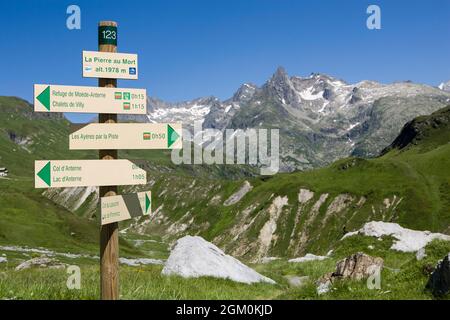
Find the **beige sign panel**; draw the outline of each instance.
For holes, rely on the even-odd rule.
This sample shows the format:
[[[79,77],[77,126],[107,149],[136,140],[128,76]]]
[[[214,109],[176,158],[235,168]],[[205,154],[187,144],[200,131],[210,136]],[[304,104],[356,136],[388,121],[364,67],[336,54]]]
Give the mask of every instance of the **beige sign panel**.
[[[125,79],[138,80],[138,58],[136,54],[114,53],[90,51],[83,51],[82,58],[83,77],[94,78],[102,78]]]
[[[85,113],[99,113],[122,114],[146,114],[147,104],[146,93],[146,89],[135,89],[117,88],[95,87],[70,86],[39,84],[34,84],[34,111],[41,112],[62,112]]]
[[[71,150],[106,149],[182,149],[182,123],[164,124],[132,123],[96,123],[86,125],[72,133],[69,138],[70,142],[69,145]]]
[[[35,188],[81,187],[84,186],[102,186],[147,184],[146,171],[142,169],[130,160],[119,160],[43,160],[35,161]]]
[[[101,225],[127,220],[136,217],[150,215],[151,213],[151,192],[140,192],[140,193],[106,197],[101,197]]]

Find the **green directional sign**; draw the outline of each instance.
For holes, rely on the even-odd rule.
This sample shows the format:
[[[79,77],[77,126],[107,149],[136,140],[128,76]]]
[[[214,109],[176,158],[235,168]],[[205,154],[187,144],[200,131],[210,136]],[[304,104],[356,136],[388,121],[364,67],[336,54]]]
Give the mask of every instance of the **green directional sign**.
[[[151,209],[151,195],[150,195],[146,193],[145,196],[145,213],[148,214],[149,212],[150,207]]]
[[[99,113],[122,114],[146,114],[147,108],[147,97],[145,89],[114,88],[100,87],[66,86],[60,85],[34,84],[34,111],[41,112],[59,112],[82,113]]]
[[[43,181],[50,187],[51,185],[51,163],[52,162],[48,161],[37,174],[39,178]]]
[[[98,149],[102,150],[121,149],[182,149],[182,123],[165,124],[149,123],[92,123],[76,129],[69,137],[69,148],[72,150],[83,150]]]
[[[178,141],[179,141],[180,136],[174,128],[169,124],[167,126],[167,132],[168,140],[167,138],[168,143],[167,147],[170,148],[171,148],[174,143]]]
[[[131,161],[119,159],[121,160],[41,160],[35,161],[35,188],[81,187],[90,186],[103,186],[128,185],[147,184],[146,171],[142,169]]]
[[[46,86],[45,88],[36,98],[49,112],[50,110],[50,86]]]
[[[151,191],[147,192],[142,192],[134,194],[129,194],[116,196],[104,197],[101,198],[101,223],[102,225],[126,220],[142,216],[147,216],[151,214]]]

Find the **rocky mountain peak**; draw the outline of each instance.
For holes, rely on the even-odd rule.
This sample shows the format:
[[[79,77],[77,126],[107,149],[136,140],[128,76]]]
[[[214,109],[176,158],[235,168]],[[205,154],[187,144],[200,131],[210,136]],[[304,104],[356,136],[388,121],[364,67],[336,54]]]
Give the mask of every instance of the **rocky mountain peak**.
[[[268,82],[263,86],[263,90],[266,94],[266,95],[271,97],[279,101],[283,104],[289,104],[296,100],[296,94],[291,81],[287,73],[283,67],[278,67],[276,71]]]
[[[284,67],[280,66],[279,66],[268,82],[270,84],[274,86],[278,86],[283,85],[288,82],[289,82],[289,77]]]
[[[445,91],[450,92],[450,81],[445,82],[441,83],[438,87],[439,89]]]
[[[189,102],[189,103],[193,104],[192,103],[199,105],[205,105],[220,104],[220,100],[217,98],[213,96],[207,96],[207,97],[195,99]]]
[[[251,83],[245,83],[236,91],[231,100],[234,102],[242,102],[249,101],[253,96],[257,89],[257,86]]]

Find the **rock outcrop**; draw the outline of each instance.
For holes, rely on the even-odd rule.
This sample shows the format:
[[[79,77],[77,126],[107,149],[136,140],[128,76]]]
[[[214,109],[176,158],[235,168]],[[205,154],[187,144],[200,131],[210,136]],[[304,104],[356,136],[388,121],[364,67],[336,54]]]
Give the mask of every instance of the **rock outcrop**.
[[[296,258],[288,260],[288,262],[295,263],[299,263],[311,261],[319,261],[329,258],[325,256],[319,256],[312,254],[309,253],[304,256],[305,257]]]
[[[377,273],[381,272],[384,262],[382,258],[370,256],[360,252],[347,257],[336,264],[336,268],[334,272],[326,274],[319,279],[317,283],[317,291],[318,295],[328,292],[335,281],[343,279],[363,280]]]
[[[347,278],[357,280],[361,280],[366,278],[372,275],[376,272],[381,270],[384,262],[382,258],[369,256],[363,253],[359,252],[342,260],[338,262],[336,266],[336,270],[333,274],[334,277]]]
[[[42,257],[33,258],[22,263],[18,265],[15,269],[17,271],[28,269],[34,267],[43,268],[58,269],[65,268],[67,264],[64,264],[53,258],[51,258],[44,256],[40,256]]]
[[[253,187],[252,186],[248,181],[245,181],[241,188],[235,193],[233,194],[226,200],[225,201],[223,205],[226,206],[230,206],[235,204],[241,200],[248,192],[252,190]]]
[[[130,266],[152,265],[163,265],[164,263],[164,261],[159,259],[141,258],[119,258],[119,262],[122,264]]]
[[[450,252],[445,258],[438,263],[435,269],[431,275],[427,284],[426,289],[430,290],[434,296],[439,297],[449,294],[450,290]]]

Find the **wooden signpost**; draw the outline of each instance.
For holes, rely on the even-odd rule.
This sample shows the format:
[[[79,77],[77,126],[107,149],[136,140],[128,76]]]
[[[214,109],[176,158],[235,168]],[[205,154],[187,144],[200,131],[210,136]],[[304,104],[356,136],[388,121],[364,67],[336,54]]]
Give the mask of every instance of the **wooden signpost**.
[[[70,112],[99,113],[99,123],[84,125],[69,136],[70,149],[99,149],[99,160],[35,160],[35,188],[98,186],[101,204],[100,253],[101,299],[114,300],[119,298],[119,259],[118,222],[135,217],[151,215],[151,192],[141,192],[136,194],[118,195],[118,185],[147,184],[146,171],[134,162],[118,158],[118,149],[175,149],[182,148],[182,127],[180,123],[169,124],[117,123],[117,114],[146,114],[146,91],[142,89],[117,89],[117,79],[138,79],[138,66],[137,55],[117,53],[117,23],[112,21],[101,21],[98,27],[98,52],[90,51],[83,51],[83,77],[98,77],[98,87],[84,87],[38,84],[34,85],[34,111],[39,112]]]
[[[102,224],[100,230],[100,266],[101,298],[104,300],[117,300],[119,296],[119,241],[118,222],[114,222],[109,224]],[[103,38],[103,35],[99,33],[99,51],[103,52],[114,53],[117,51],[117,43],[112,43]],[[99,158],[103,160],[111,160],[119,158],[117,150],[99,150]],[[100,197],[116,196],[118,191],[117,186],[105,186],[100,188],[99,193]],[[98,81],[99,87],[106,87],[117,88],[117,80],[113,78],[100,78]],[[105,113],[99,115],[99,123],[117,123],[117,115]],[[117,34],[117,23],[112,21],[103,21],[99,23],[99,28],[106,27],[116,28],[116,36]],[[85,68],[84,59],[84,51],[83,54],[83,77]],[[137,80],[137,72],[136,77]]]

